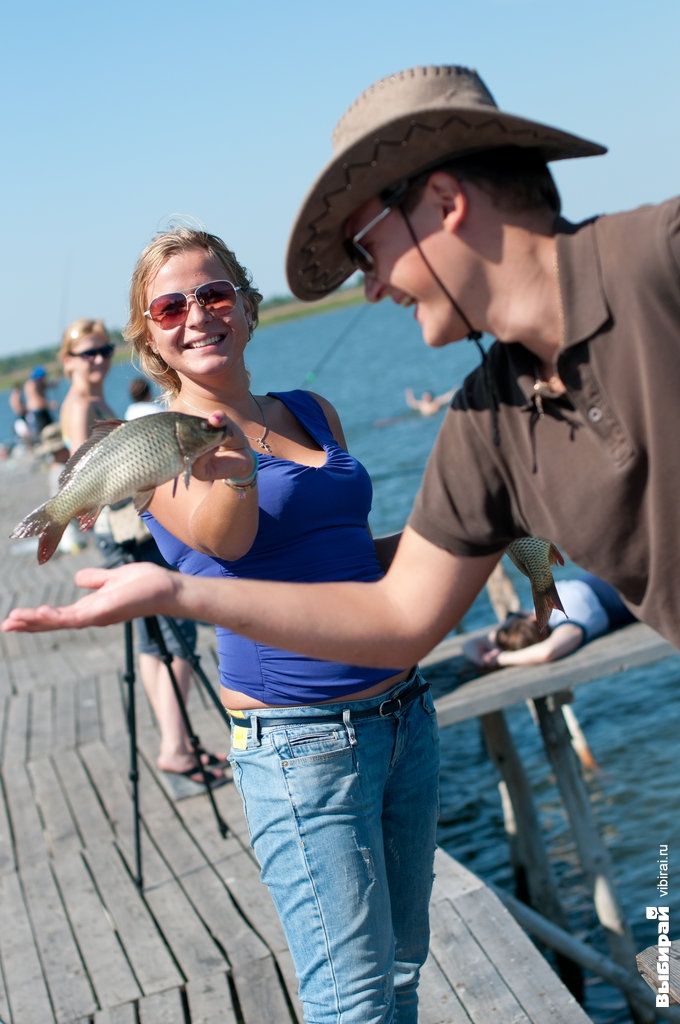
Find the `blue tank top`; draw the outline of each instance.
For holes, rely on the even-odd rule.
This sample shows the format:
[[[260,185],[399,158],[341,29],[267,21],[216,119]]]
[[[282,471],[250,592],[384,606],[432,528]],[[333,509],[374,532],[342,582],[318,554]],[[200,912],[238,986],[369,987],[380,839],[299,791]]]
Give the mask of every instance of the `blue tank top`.
[[[259,452],[259,528],[251,549],[240,560],[226,561],[193,550],[171,534],[147,512],[142,515],[164,558],[183,573],[200,576],[306,582],[352,581],[371,582],[383,575],[367,525],[372,499],[371,479],[363,466],[336,443],[320,404],[308,393],[300,390],[269,394],[283,403],[326,454],[326,463],[317,469]],[[271,705],[294,705],[329,700],[366,689],[399,672],[401,668],[376,669],[318,660],[247,639],[222,627],[216,628],[221,684]]]

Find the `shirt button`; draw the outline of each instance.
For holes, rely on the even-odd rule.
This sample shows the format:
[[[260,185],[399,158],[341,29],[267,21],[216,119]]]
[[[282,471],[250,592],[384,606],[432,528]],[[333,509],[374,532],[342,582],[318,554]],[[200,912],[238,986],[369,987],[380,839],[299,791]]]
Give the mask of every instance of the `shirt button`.
[[[591,423],[596,424],[602,420],[603,416],[602,410],[596,406],[591,406],[587,412],[587,416]]]

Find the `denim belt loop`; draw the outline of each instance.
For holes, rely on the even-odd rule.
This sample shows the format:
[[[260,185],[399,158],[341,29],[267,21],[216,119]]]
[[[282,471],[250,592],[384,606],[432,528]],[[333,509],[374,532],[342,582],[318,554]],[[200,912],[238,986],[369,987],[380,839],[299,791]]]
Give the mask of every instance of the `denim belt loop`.
[[[261,723],[258,715],[251,715],[249,720],[250,724],[251,739],[253,747],[259,747],[261,744]]]
[[[343,709],[343,723],[351,746],[355,746],[357,743],[354,727],[351,721],[351,714],[350,709]]]

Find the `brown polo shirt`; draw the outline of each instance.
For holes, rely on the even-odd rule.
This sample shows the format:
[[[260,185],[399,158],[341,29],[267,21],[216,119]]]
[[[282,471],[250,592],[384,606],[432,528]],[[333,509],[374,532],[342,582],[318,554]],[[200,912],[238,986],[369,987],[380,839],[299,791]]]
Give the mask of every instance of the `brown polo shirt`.
[[[616,586],[635,614],[680,647],[680,199],[600,218],[575,226],[562,223],[556,240],[566,340],[558,358],[558,370],[568,392],[564,399],[544,400],[541,416],[532,397],[538,360],[520,343],[494,344],[488,354],[489,370],[495,386],[500,444],[494,446],[491,392],[481,367],[467,378],[447,414],[430,457],[410,520],[410,526],[429,541],[455,554],[474,556],[501,550],[516,537],[531,534],[554,541],[573,561]]]

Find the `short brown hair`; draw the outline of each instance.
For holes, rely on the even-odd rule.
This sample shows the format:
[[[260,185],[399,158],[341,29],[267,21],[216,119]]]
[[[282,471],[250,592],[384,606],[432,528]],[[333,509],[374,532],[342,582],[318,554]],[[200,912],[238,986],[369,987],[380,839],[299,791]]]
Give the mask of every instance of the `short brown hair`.
[[[518,650],[532,645],[539,642],[542,638],[536,620],[525,613],[515,613],[509,616],[496,633],[495,640],[496,645],[503,650]]]
[[[440,170],[470,182],[486,193],[498,208],[513,212],[526,212],[547,208],[557,215],[561,209],[561,200],[556,184],[546,163],[539,151],[515,146],[506,146],[453,158],[429,169],[414,180],[414,184],[423,186],[435,170]],[[409,194],[407,209],[416,205],[420,190],[413,194]]]
[[[234,284],[238,285],[251,313],[253,329],[257,326],[259,304],[262,300],[262,295],[252,283],[251,275],[238,261],[235,255],[219,237],[202,230],[182,226],[157,234],[141,253],[135,265],[131,279],[129,321],[123,333],[137,355],[141,370],[163,388],[165,398],[175,397],[180,391],[179,376],[149,347],[147,321],[144,315],[147,285],[171,257],[198,249],[219,260]]]

